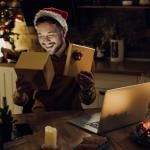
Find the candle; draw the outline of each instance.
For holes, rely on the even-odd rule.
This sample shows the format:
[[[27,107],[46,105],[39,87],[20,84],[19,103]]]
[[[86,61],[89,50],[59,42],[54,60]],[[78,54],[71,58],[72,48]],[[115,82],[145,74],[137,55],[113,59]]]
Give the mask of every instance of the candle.
[[[45,144],[44,142],[45,147],[49,147],[55,149],[57,148],[57,129],[53,127],[49,126],[46,126],[45,129]]]

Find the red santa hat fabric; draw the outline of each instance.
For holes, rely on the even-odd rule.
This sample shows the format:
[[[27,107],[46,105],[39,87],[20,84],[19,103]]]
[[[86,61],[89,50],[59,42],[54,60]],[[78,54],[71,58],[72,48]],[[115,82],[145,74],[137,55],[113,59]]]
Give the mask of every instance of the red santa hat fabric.
[[[45,8],[37,12],[34,19],[34,25],[36,28],[36,22],[38,19],[39,18],[46,16],[48,16],[54,19],[58,22],[59,22],[62,27],[63,27],[65,31],[65,35],[66,34],[68,30],[68,26],[66,21],[68,17],[68,12],[63,10],[58,9],[53,7],[48,7],[50,8]]]

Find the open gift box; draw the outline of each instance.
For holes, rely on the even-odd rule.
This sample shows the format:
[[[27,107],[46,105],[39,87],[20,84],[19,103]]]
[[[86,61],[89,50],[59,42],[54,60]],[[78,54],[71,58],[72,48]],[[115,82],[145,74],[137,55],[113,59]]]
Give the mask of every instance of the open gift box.
[[[22,52],[15,66],[15,70],[17,74],[17,77],[23,79],[23,80],[31,83],[33,88],[37,90],[45,90],[50,89],[51,83],[52,85],[53,78],[55,74],[52,62],[50,57],[48,53],[46,52]]]
[[[91,70],[94,58],[94,49],[89,47],[79,45],[75,44],[69,44],[69,47],[67,53],[67,57],[64,71],[64,75],[71,76],[75,76],[79,73],[81,72],[79,71],[88,71],[90,72]]]

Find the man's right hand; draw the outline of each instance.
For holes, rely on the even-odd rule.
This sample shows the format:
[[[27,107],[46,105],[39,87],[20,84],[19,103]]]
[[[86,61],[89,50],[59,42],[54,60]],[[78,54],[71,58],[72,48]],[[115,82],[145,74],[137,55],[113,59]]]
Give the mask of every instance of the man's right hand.
[[[33,88],[30,82],[26,81],[25,81],[23,77],[19,77],[16,82],[16,88],[19,93],[26,93],[32,90]]]
[[[29,82],[25,81],[22,77],[19,77],[16,82],[16,90],[13,95],[13,100],[15,104],[22,106],[26,105],[29,99],[28,92],[31,92],[29,91],[33,90],[32,86]]]

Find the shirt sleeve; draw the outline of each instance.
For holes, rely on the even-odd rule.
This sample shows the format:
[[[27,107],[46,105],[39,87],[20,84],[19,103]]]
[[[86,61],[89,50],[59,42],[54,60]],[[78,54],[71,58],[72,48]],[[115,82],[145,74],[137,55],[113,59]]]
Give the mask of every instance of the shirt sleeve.
[[[81,89],[80,94],[80,98],[81,102],[82,102],[87,105],[90,105],[92,102],[93,104],[93,102],[96,98],[96,93],[95,84],[93,84],[90,88],[86,89]],[[91,72],[94,73],[95,69],[95,62],[93,62]]]

